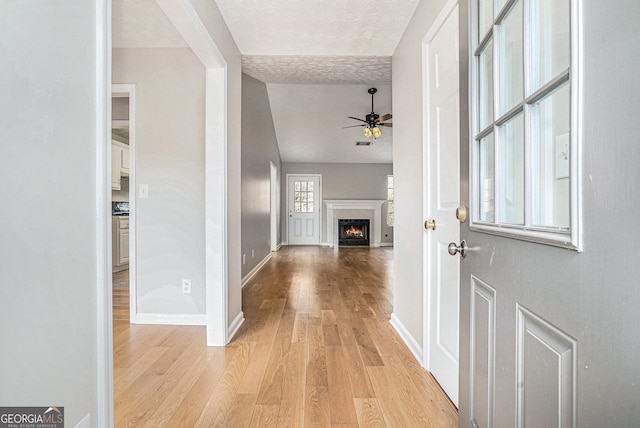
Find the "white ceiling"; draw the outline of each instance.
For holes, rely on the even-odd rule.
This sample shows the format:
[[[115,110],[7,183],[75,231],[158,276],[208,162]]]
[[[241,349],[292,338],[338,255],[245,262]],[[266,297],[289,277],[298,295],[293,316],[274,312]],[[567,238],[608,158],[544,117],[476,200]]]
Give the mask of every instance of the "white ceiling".
[[[391,57],[420,0],[215,0],[242,54],[243,72],[267,83],[274,123],[283,161],[298,162],[337,162],[392,163],[392,128],[382,128],[383,135],[370,147],[355,147],[355,141],[364,139],[361,128],[341,129],[356,122],[346,116],[364,117],[371,109],[368,88],[374,86],[380,90],[375,97],[377,114],[391,113]],[[154,0],[112,0],[112,35],[114,48],[189,47]]]
[[[367,92],[369,85],[316,85],[268,84],[267,86],[281,157],[284,162],[390,163],[392,159],[392,128],[383,127],[381,137],[373,140],[372,146],[355,146],[356,141],[367,141],[362,132],[363,127],[346,128],[342,127],[361,124],[347,116],[363,118],[371,111],[371,96]],[[391,85],[378,85],[374,100],[376,112],[381,115],[391,112]]]

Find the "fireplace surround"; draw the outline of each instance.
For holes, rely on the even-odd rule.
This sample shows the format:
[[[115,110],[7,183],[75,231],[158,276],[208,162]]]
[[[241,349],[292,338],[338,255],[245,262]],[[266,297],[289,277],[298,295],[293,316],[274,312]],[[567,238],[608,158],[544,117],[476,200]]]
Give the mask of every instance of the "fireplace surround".
[[[364,218],[369,217],[370,221],[369,236],[370,234],[370,246],[378,248],[381,244],[381,207],[385,200],[351,200],[347,199],[335,200],[328,200],[323,200],[326,206],[326,231],[327,240],[326,245],[333,246],[338,246],[338,237],[337,228],[338,230],[337,218],[346,218],[344,210],[353,211],[355,215],[348,215],[349,218]],[[362,214],[355,214],[355,211],[360,211]]]

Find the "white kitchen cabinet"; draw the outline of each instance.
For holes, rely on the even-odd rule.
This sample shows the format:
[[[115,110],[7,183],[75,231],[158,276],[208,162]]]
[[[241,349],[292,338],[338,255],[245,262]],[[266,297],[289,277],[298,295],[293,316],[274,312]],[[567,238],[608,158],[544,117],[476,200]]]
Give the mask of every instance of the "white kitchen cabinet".
[[[112,143],[111,150],[112,161],[111,164],[111,174],[112,190],[121,190],[121,166],[122,149]]]
[[[113,270],[114,272],[128,268],[129,258],[129,216],[114,216],[112,219],[112,250]]]
[[[112,140],[112,161],[111,165],[112,167],[111,171],[112,175],[112,190],[121,190],[121,178],[129,176],[130,158],[129,146],[114,140]]]

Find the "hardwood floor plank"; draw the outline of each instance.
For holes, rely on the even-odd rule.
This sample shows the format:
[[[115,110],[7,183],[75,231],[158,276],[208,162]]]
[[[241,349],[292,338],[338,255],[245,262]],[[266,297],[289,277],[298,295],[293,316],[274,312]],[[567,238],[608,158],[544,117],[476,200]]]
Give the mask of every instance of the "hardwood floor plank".
[[[280,405],[254,405],[253,415],[249,426],[252,428],[267,428],[276,427],[278,418],[279,409]]]
[[[330,405],[327,386],[315,385],[307,385],[305,391],[305,410],[304,427],[321,428],[331,427]]]
[[[371,398],[356,398],[354,401],[359,427],[376,428],[386,428],[386,425],[380,409],[378,403],[377,399]]]
[[[288,356],[287,368],[280,406],[277,427],[299,427],[303,425],[304,417],[304,398],[306,382],[306,357],[307,346],[306,342],[292,343]]]
[[[258,396],[257,403],[262,405],[275,404],[279,404],[281,400],[284,377],[286,370],[286,362],[288,353],[291,346],[291,334],[292,334],[295,311],[291,309],[285,309],[282,316],[275,341],[273,345],[269,361]]]
[[[310,318],[310,321],[308,329],[308,354],[306,378],[307,385],[328,386],[327,375],[326,360],[324,344],[324,336],[322,327],[319,318]]]
[[[228,417],[239,385],[249,363],[250,356],[255,347],[255,342],[240,342],[237,346],[237,350],[216,387],[211,393],[210,397],[195,426],[201,427],[226,426]]]
[[[255,405],[257,397],[257,394],[236,394],[235,398],[229,410],[226,427],[236,427],[240,428],[249,426],[253,415],[253,409]]]
[[[324,341],[325,346],[338,346],[342,345],[337,325],[322,325]]]
[[[357,418],[353,404],[351,386],[350,380],[342,347],[334,346],[325,346],[327,364],[328,384],[328,388],[331,418],[331,423],[357,423]]]
[[[238,393],[243,394],[258,394],[260,390],[266,371],[273,345],[285,305],[285,299],[277,299],[274,303],[270,314],[262,329],[262,334],[260,334],[255,350],[245,374],[238,389]]]

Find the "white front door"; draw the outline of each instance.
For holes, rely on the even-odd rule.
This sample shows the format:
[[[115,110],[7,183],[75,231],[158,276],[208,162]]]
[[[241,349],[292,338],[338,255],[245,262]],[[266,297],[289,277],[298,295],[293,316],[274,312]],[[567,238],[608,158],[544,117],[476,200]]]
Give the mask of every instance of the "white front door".
[[[427,78],[426,90],[427,128],[425,169],[425,217],[431,222],[425,224],[424,238],[425,246],[425,333],[424,344],[425,366],[435,377],[456,406],[458,401],[459,322],[459,258],[450,256],[447,251],[449,242],[459,242],[460,226],[455,214],[460,202],[459,161],[459,133],[458,28],[458,6],[443,12],[426,38],[425,70]]]
[[[288,185],[288,245],[320,245],[320,219],[321,197],[320,187],[321,183],[321,175],[287,175]]]

